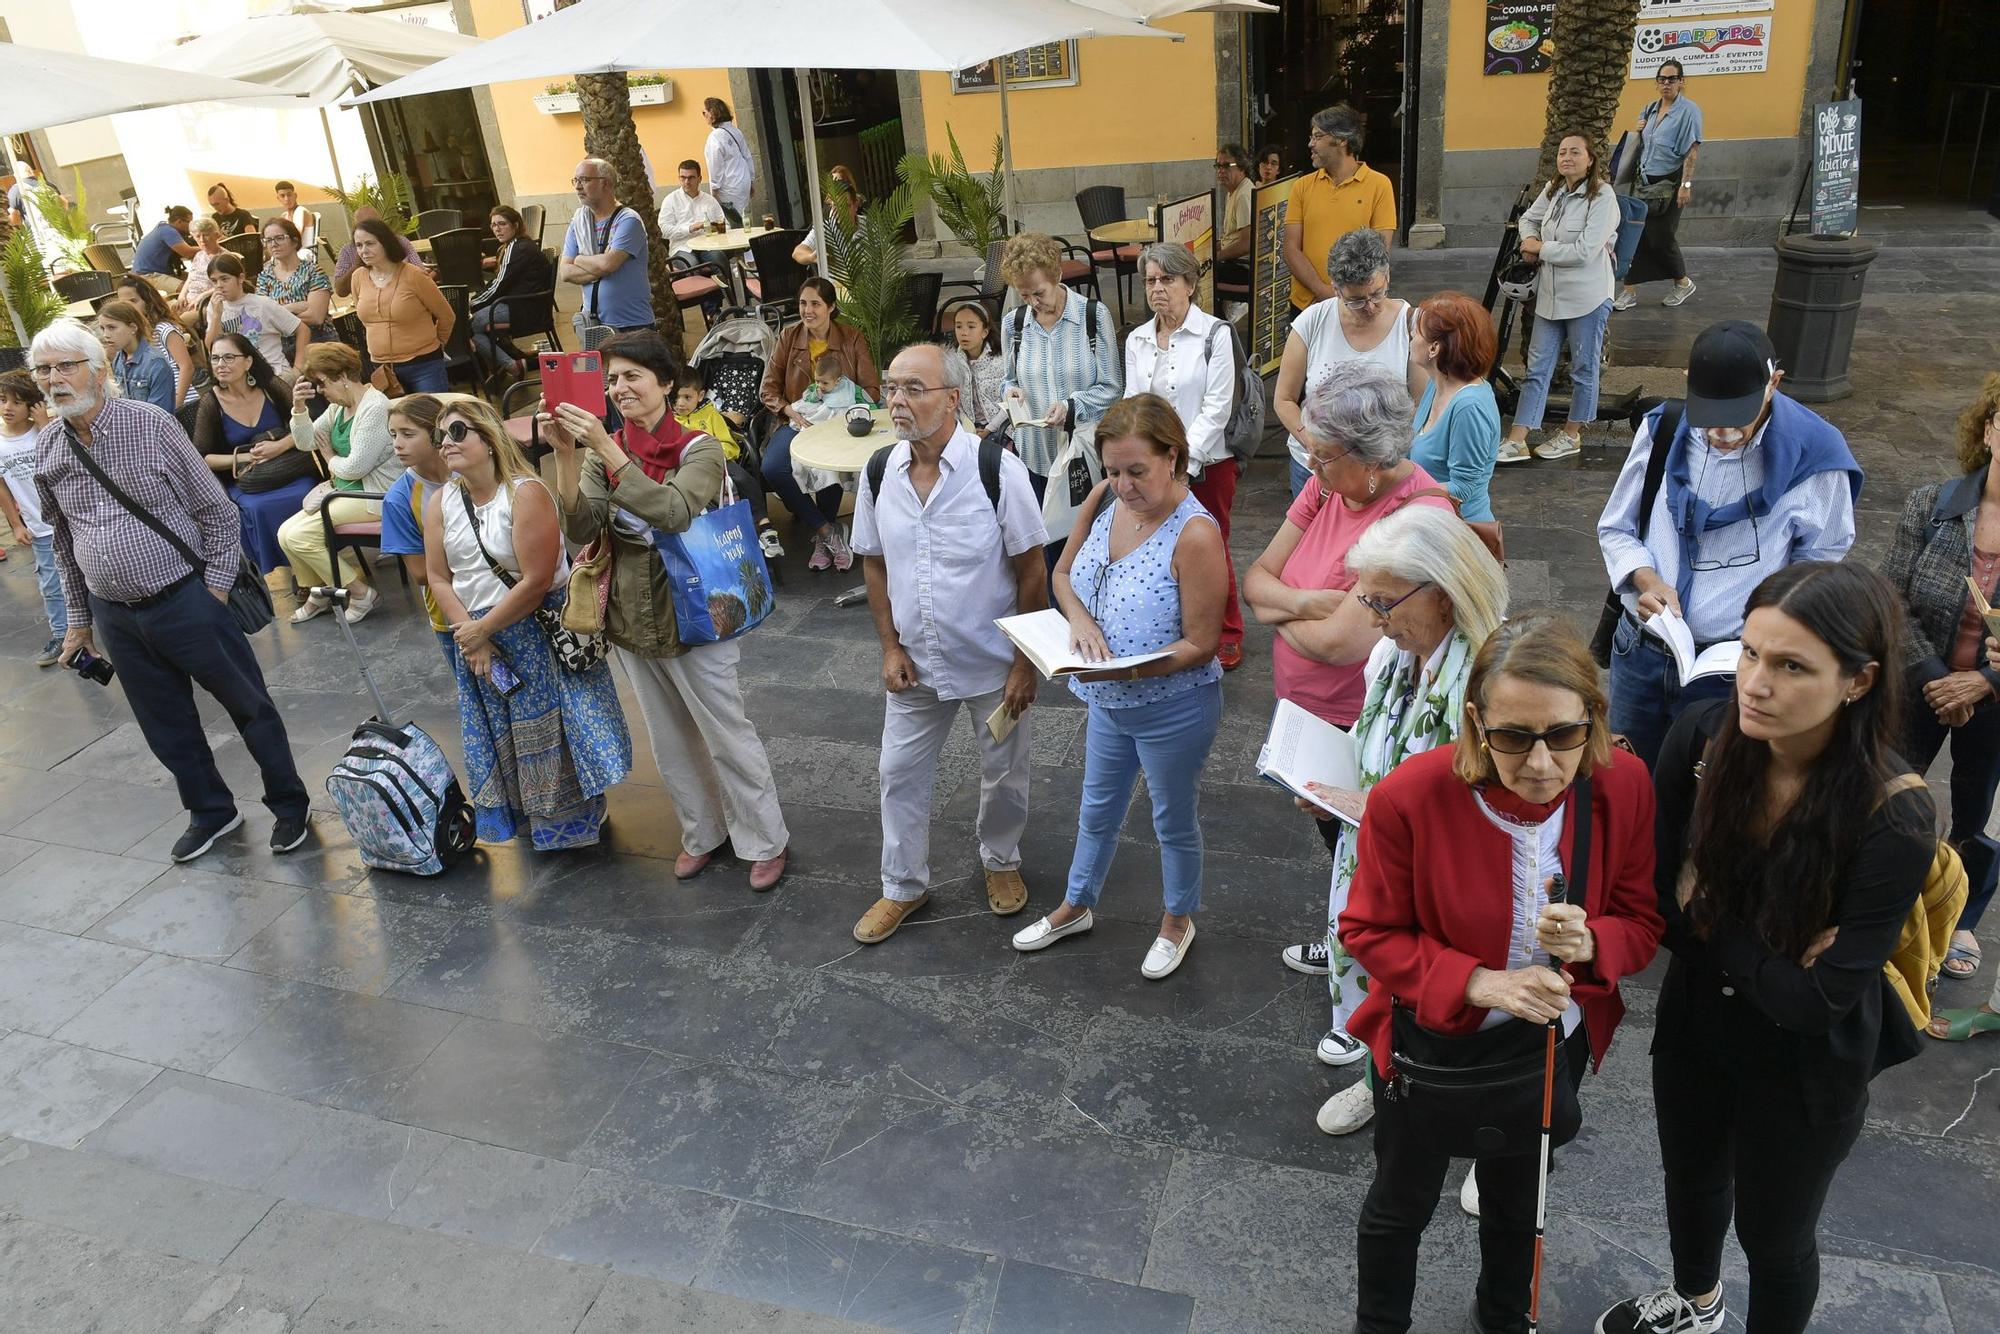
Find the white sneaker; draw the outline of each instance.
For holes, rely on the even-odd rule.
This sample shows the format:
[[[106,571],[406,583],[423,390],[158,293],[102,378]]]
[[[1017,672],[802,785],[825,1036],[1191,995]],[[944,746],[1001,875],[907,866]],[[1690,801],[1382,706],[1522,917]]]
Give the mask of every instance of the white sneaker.
[[[1578,436],[1564,432],[1560,432],[1550,437],[1534,449],[1535,456],[1541,459],[1551,461],[1574,456],[1580,452],[1580,440]]]
[[[1522,463],[1530,461],[1534,455],[1524,441],[1503,440],[1496,454],[1496,464],[1505,464]]]
[[[758,535],[760,550],[767,560],[781,559],[785,553],[781,541],[773,528],[765,527],[760,529]]]
[[[1459,1194],[1459,1205],[1464,1213],[1475,1219],[1480,1216],[1480,1199],[1475,1170],[1467,1173]]]
[[[1637,303],[1636,293],[1632,289],[1622,288],[1613,302],[1613,311],[1626,311],[1634,308]]]
[[[1352,1133],[1367,1125],[1375,1114],[1368,1080],[1364,1077],[1326,1100],[1317,1113],[1316,1122],[1320,1131],[1329,1135],[1344,1135]]]
[[[1089,931],[1094,925],[1092,914],[1088,909],[1065,925],[1053,926],[1046,916],[1012,936],[1013,947],[1019,952],[1031,952],[1043,949],[1064,937]]]
[[[1195,939],[1197,929],[1191,920],[1186,935],[1177,943],[1163,936],[1157,937],[1149,949],[1142,964],[1142,975],[1151,980],[1160,980],[1174,972],[1184,960]]]
[[[1330,1028],[1317,1044],[1316,1055],[1321,1062],[1329,1066],[1342,1067],[1364,1058],[1368,1055],[1368,1048],[1357,1039],[1339,1028]]]
[[[1661,305],[1668,307],[1676,307],[1685,302],[1696,290],[1696,283],[1690,278],[1684,283],[1676,283],[1672,289],[1662,300]]]

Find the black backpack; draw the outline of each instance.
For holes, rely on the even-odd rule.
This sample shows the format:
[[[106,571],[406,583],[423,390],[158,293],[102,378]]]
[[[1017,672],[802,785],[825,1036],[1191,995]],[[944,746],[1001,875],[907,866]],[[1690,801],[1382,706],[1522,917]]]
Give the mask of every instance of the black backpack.
[[[996,516],[1001,496],[1001,457],[1005,449],[997,438],[987,438],[980,441],[977,452],[979,476]],[[896,444],[883,446],[871,455],[864,468],[870,502],[877,500],[889,457]]]
[[[1657,428],[1653,436],[1637,514],[1637,536],[1643,544],[1649,528],[1651,512],[1663,481],[1668,453],[1680,428],[1685,408],[1685,400],[1668,398],[1662,405]],[[1612,641],[1619,623],[1625,613],[1622,597],[1615,588],[1608,591],[1598,625],[1590,643],[1591,655],[1600,667],[1609,667],[1612,653]]]

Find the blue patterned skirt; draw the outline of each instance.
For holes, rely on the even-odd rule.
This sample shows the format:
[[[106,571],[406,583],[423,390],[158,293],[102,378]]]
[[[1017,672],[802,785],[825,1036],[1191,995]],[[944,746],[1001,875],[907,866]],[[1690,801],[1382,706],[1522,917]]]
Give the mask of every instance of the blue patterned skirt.
[[[606,811],[605,793],[630,772],[632,747],[608,661],[583,674],[566,672],[556,662],[545,635],[531,616],[495,633],[493,640],[522,684],[512,696],[504,696],[487,681],[474,675],[461,656],[453,654],[470,790],[480,840],[497,843],[516,839],[525,827],[537,852],[595,845]],[[543,605],[560,607],[562,594],[557,592]]]

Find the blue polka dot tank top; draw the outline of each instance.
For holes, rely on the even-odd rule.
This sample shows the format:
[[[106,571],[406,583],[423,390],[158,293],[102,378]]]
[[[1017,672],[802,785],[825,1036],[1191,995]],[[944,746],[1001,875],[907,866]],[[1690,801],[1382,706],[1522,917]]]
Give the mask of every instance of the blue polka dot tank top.
[[[1071,568],[1072,587],[1099,625],[1114,657],[1159,651],[1183,637],[1180,594],[1171,565],[1179,535],[1189,521],[1215,522],[1198,500],[1190,493],[1146,541],[1116,562],[1109,560],[1109,540],[1116,505],[1107,498]],[[1222,670],[1213,656],[1206,663],[1168,675],[1123,681],[1084,682],[1071,679],[1068,687],[1082,700],[1112,709],[1154,703],[1220,679]]]

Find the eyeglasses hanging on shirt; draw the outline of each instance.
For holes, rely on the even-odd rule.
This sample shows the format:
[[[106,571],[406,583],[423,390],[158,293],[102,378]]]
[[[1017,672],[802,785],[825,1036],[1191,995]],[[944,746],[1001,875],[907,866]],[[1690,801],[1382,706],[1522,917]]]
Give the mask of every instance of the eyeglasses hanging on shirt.
[[[1692,512],[1695,499],[1703,494],[1706,475],[1709,465],[1717,455],[1705,442],[1702,464],[1677,527],[1689,556],[1688,569],[1695,573],[1754,566],[1761,563],[1761,538],[1754,509],[1747,511],[1752,537],[1752,550],[1727,557],[1702,556],[1704,533],[1696,529]],[[1753,441],[1734,453],[1739,466],[1747,469],[1749,452],[1759,442]],[[1739,471],[1741,483],[1737,500],[1745,499],[1749,490],[1747,475]],[[1708,532],[1717,533],[1727,530],[1717,529]]]

